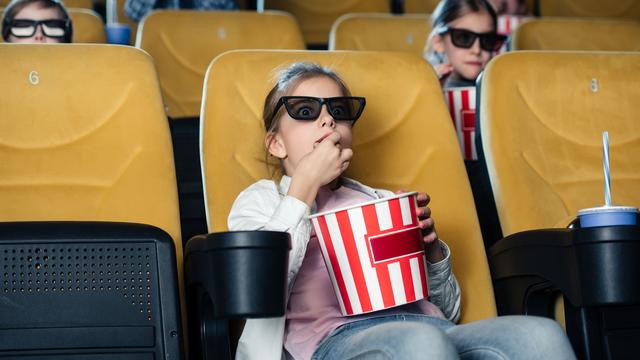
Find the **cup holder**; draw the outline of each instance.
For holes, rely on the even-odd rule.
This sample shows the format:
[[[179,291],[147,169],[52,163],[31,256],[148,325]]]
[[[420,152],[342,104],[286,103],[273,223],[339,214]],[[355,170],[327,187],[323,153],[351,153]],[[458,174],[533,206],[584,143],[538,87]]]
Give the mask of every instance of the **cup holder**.
[[[187,244],[185,252],[185,263],[187,282],[190,294],[194,288],[200,288],[203,293],[211,298],[213,306],[213,315],[217,318],[238,318],[275,317],[284,315],[289,251],[291,247],[290,235],[285,232],[263,231],[239,231],[214,233],[193,237]]]

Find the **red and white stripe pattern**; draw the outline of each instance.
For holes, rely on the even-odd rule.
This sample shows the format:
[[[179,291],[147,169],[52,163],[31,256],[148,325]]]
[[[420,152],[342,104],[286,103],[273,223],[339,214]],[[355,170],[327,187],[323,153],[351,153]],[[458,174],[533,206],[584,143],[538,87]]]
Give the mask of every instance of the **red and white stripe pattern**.
[[[425,255],[416,212],[415,192],[385,201],[311,217],[322,251],[343,315],[355,315],[389,308],[426,298],[428,294]]]
[[[449,88],[445,90],[445,98],[447,102],[451,116],[455,126],[458,138],[463,154],[465,160],[478,160],[475,142],[475,129],[476,87],[460,87],[458,88]]]
[[[515,29],[522,23],[527,21],[533,17],[528,16],[508,15],[500,15],[497,20],[497,33],[503,35],[510,36]],[[510,50],[506,42],[497,52],[497,54],[505,53]]]

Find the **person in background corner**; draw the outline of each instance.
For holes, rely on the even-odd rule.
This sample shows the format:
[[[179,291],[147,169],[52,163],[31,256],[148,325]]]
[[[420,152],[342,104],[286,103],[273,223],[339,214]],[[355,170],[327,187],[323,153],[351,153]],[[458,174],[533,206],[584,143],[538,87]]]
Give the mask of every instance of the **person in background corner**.
[[[150,12],[155,9],[185,9],[208,10],[237,10],[238,6],[235,0],[126,0],[124,8],[125,14],[132,20],[139,22]]]
[[[5,8],[2,23],[2,34],[4,42],[17,43],[71,43],[73,35],[72,23],[67,11],[61,2],[56,0],[14,0]]]

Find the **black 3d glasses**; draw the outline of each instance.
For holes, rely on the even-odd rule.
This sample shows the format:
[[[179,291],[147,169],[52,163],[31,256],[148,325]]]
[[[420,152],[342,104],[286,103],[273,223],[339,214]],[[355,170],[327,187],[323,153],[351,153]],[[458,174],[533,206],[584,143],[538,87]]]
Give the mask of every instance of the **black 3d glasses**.
[[[448,27],[444,27],[437,32],[440,36],[449,33],[451,37],[451,40],[454,46],[467,49],[472,47],[478,37],[480,41],[480,47],[484,50],[492,52],[499,50],[503,43],[506,41],[507,37],[496,33],[497,32],[478,33],[468,30]]]
[[[284,96],[279,99],[272,116],[272,121],[283,104],[291,119],[310,121],[315,120],[319,117],[322,110],[322,106],[326,103],[329,114],[337,121],[349,121],[353,123],[359,118],[362,113],[365,106],[366,102],[364,97],[351,97],[343,96],[339,97],[323,98],[304,96]]]
[[[28,38],[34,36],[35,33],[38,26],[41,26],[42,32],[45,36],[52,38],[63,38],[68,30],[69,24],[68,20],[55,19],[41,20],[18,19],[14,19],[9,23],[10,29],[10,33],[14,36],[20,38]]]

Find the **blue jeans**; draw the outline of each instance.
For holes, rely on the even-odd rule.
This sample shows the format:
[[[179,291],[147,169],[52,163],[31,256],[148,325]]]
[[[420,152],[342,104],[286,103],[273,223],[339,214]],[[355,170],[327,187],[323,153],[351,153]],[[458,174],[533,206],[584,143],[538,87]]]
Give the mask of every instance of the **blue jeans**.
[[[447,320],[423,315],[412,315],[408,314],[387,316],[357,321],[340,326],[319,344],[311,358],[315,360],[350,359],[501,359],[543,359],[547,360],[560,359],[575,359],[574,353],[562,328],[553,320],[531,316],[508,316],[492,318],[462,325],[456,325]]]

